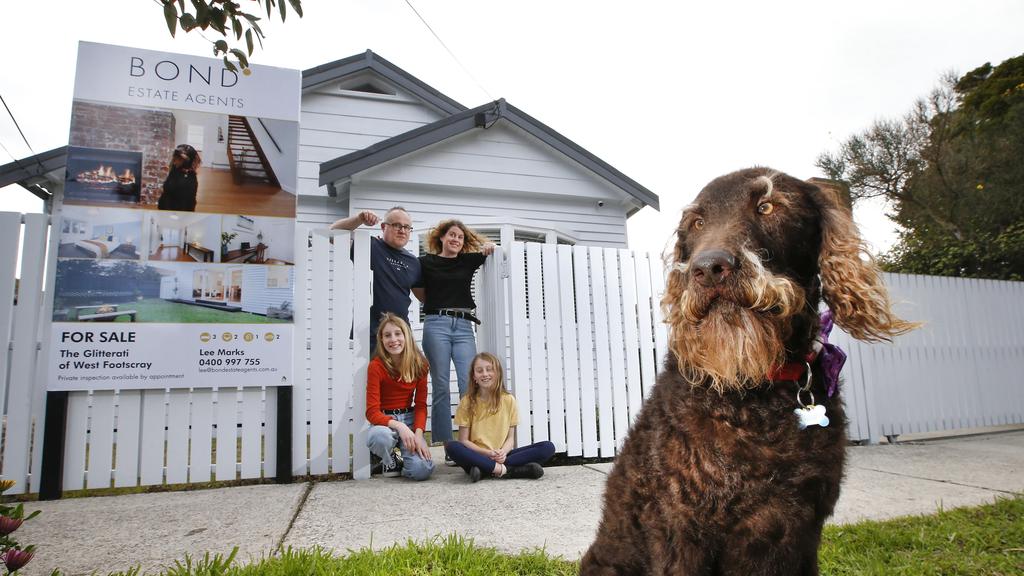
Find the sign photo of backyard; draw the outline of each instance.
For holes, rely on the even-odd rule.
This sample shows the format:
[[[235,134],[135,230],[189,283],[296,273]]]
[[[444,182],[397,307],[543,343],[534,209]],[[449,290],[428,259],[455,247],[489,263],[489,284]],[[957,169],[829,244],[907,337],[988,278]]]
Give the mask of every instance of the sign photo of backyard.
[[[182,262],[145,263],[122,260],[69,259],[58,260],[53,320],[57,322],[196,323],[246,324],[292,323],[294,266]]]
[[[73,103],[64,192],[64,204],[150,209],[156,210],[165,205],[169,209],[222,214],[235,212],[242,205],[248,214],[293,218],[295,214],[296,157],[295,146],[297,123],[278,120],[175,109],[142,108],[77,100]],[[185,166],[192,182],[183,182],[174,166],[176,150],[188,150],[188,163],[194,162],[196,167]],[[189,198],[183,209],[181,202],[160,202],[163,195]]]

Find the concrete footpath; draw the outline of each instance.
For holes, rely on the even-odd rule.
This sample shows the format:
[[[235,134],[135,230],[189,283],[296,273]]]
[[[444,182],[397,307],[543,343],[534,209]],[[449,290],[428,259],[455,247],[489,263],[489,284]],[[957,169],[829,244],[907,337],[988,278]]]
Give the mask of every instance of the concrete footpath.
[[[548,468],[542,480],[486,480],[471,485],[461,469],[438,466],[432,479],[424,483],[375,477],[367,482],[341,481],[238,487],[206,490],[73,499],[26,504],[26,509],[43,511],[16,534],[21,542],[37,544],[37,557],[21,572],[34,576],[58,567],[69,574],[105,573],[137,565],[152,573],[183,558],[183,554],[227,553],[236,545],[242,562],[272,554],[280,545],[296,547],[321,546],[340,554],[365,547],[380,549],[392,544],[455,533],[472,539],[478,544],[509,552],[538,548],[574,561],[589,547],[599,522],[603,487],[612,463]],[[914,439],[905,436],[896,445],[850,446],[846,481],[832,523],[850,523],[865,519],[882,519],[992,502],[997,497],[1024,494],[1024,429],[1017,427],[1005,431],[952,438]]]

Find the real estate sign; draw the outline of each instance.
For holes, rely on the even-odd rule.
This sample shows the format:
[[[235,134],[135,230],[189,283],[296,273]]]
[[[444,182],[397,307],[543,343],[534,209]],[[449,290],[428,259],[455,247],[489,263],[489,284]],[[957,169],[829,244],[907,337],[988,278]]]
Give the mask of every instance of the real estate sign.
[[[197,387],[289,386],[292,379],[292,358],[298,129],[302,77],[300,71],[255,65],[248,73],[226,69],[222,60],[83,42],[79,50],[64,192],[54,202],[57,259],[52,331],[49,344],[49,390],[81,390]]]

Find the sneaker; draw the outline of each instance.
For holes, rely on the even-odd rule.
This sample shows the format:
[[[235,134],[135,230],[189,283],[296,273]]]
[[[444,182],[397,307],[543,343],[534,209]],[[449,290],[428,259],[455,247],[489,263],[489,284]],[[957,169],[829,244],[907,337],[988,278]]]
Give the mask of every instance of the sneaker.
[[[457,466],[457,464],[446,452],[445,456],[445,460],[444,458],[445,465],[452,467]]]
[[[392,465],[382,464],[382,477],[400,477],[403,466],[403,460],[399,453],[392,453]]]
[[[382,461],[379,457],[374,454],[371,454],[370,459],[371,475],[376,475],[381,473],[383,466]]]
[[[481,478],[481,471],[479,467],[472,466],[469,472],[470,482],[474,483],[478,482]]]
[[[507,472],[504,477],[531,479],[538,479],[542,477],[544,473],[543,467],[539,464],[535,463],[530,463],[520,466],[512,466],[508,467]]]

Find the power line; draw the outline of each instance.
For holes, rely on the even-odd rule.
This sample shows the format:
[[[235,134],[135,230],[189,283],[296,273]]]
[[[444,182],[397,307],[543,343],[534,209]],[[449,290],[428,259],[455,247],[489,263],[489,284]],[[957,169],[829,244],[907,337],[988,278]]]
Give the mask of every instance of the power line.
[[[16,157],[10,152],[2,142],[0,142],[0,146],[13,160],[15,165],[26,174],[29,174],[29,169]],[[26,189],[31,193],[42,198],[38,193],[33,191],[32,188],[36,188],[43,191],[46,194],[52,197],[53,194],[49,190],[38,183],[27,185],[22,184],[22,188]],[[39,173],[41,176],[45,171],[45,166],[36,158],[36,164],[42,169]]]
[[[28,174],[28,168],[17,158],[10,152],[2,142],[0,142],[0,147],[13,159],[14,163],[18,168]],[[30,186],[21,186],[25,189],[39,197],[39,194],[30,190],[33,186],[42,190],[47,194],[52,195],[46,188],[44,188],[37,183]],[[41,163],[37,161],[38,164],[42,167]]]
[[[0,96],[0,101],[3,105],[18,131],[26,145],[29,149],[33,156],[37,155],[34,150],[29,143],[21,128],[10,109],[3,98],[1,93]]]
[[[18,131],[26,145],[29,149],[35,159],[36,163],[40,168],[39,174],[42,175],[46,173],[46,169],[31,146],[10,109],[0,94],[0,100]],[[29,171],[24,164],[17,158],[0,142],[0,147],[13,159],[16,166],[27,173]],[[49,193],[49,191],[37,184],[33,185]]]
[[[494,98],[490,93],[473,75],[462,63],[429,24],[413,5],[410,0],[405,0],[405,2],[424,25],[458,65],[477,86],[487,95],[489,99],[494,100]]]
[[[2,148],[7,155],[10,156],[15,163],[18,163],[18,158],[15,157],[6,147],[1,141],[0,144],[0,148]]]

